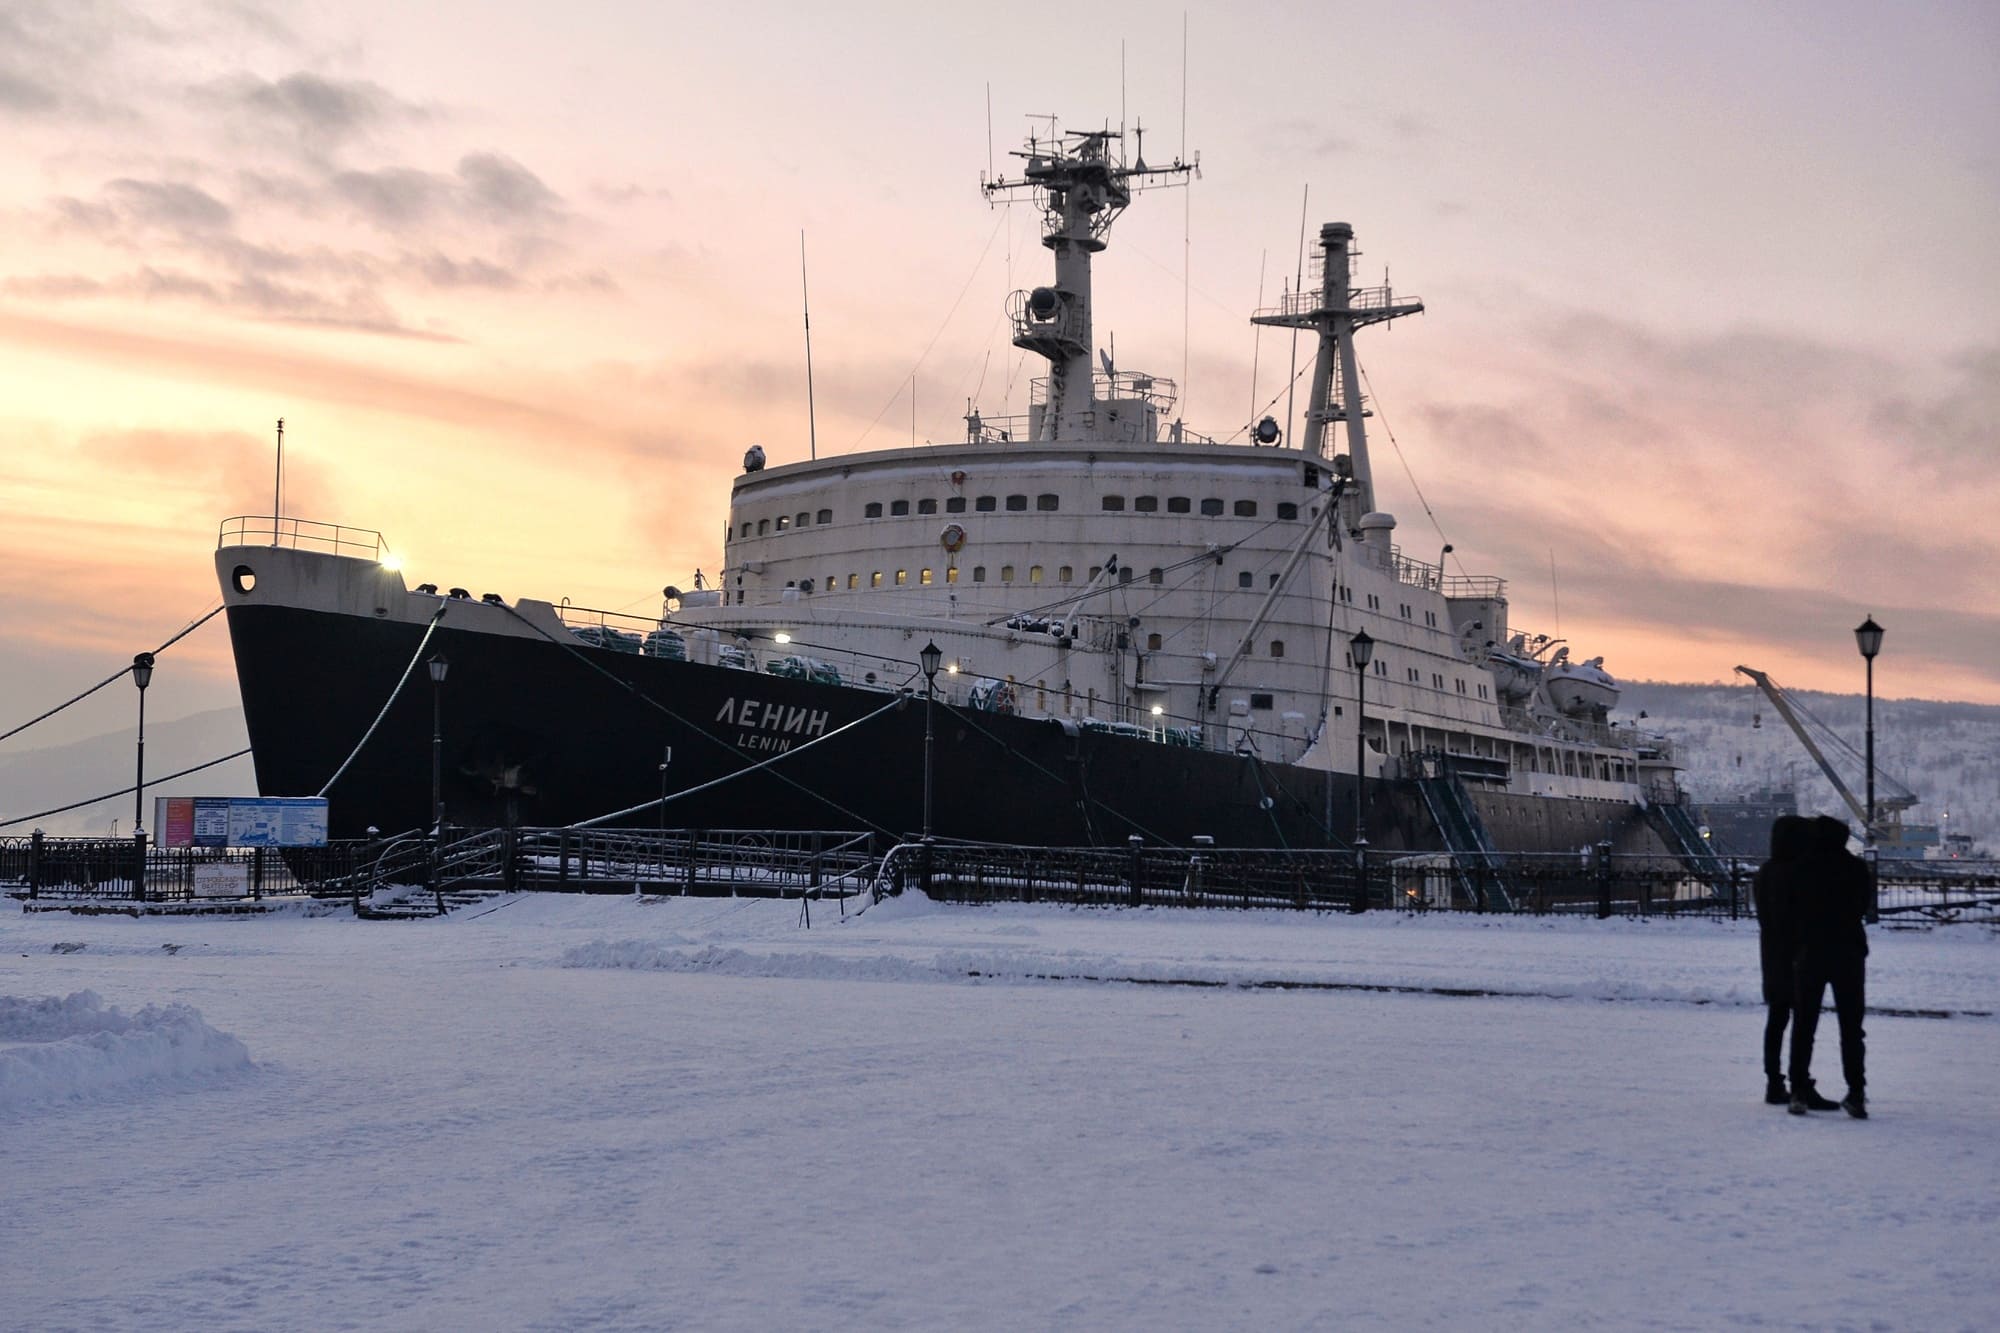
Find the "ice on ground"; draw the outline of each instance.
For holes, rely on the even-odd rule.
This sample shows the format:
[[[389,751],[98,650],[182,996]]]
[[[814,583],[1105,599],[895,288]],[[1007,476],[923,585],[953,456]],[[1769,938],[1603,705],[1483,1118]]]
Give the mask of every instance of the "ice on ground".
[[[427,921],[0,917],[0,953],[14,994],[103,995],[0,1006],[39,1046],[97,1039],[90,1015],[164,1002],[193,1006],[256,1050],[258,1077],[201,1079],[172,1099],[103,1096],[0,1122],[0,1325],[34,1328],[1298,1328],[1691,1329],[1799,1326],[1988,1329],[1996,1322],[1989,1256],[2000,1243],[2000,935],[1983,928],[1875,931],[1868,975],[1871,1121],[1764,1106],[1754,922],[1574,921],[947,905],[906,897],[855,914],[817,903],[806,931],[797,901],[527,895]],[[1842,1090],[1831,1018],[1816,1063],[1824,1087]],[[1218,980],[1187,987],[1083,979]]]
[[[62,997],[0,996],[0,1113],[54,1103],[76,1103],[141,1084],[188,1089],[250,1066],[249,1053],[242,1042],[207,1025],[197,1011],[183,1004],[149,1005],[130,1015],[105,1005],[96,993],[85,989]]]

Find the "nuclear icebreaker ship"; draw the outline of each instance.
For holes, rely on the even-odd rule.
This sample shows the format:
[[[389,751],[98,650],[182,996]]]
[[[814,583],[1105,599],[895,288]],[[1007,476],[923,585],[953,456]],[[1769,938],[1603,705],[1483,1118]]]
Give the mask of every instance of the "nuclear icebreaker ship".
[[[1317,341],[1301,432],[1289,441],[1269,416],[1229,441],[1200,436],[1175,417],[1176,385],[1096,353],[1090,271],[1118,216],[1144,188],[1185,183],[1192,165],[1126,162],[1120,134],[1095,131],[1030,142],[1018,176],[984,182],[989,196],[1028,197],[1042,210],[1051,281],[1007,299],[1014,344],[1048,362],[1022,418],[967,414],[963,441],[772,465],[753,447],[733,488],[719,579],[666,592],[661,614],[642,623],[543,601],[407,584],[376,533],[289,518],[230,519],[216,556],[259,784],[270,795],[329,794],[336,835],[429,823],[434,703],[444,712],[439,762],[445,817],[457,822],[561,825],[608,816],[631,823],[677,827],[919,830],[924,816],[926,691],[935,683],[933,825],[939,837],[1055,845],[1147,841],[1308,848],[1349,846],[1356,836],[1355,774],[1365,772],[1365,834],[1374,848],[1556,850],[1611,839],[1622,847],[1656,846],[1643,812],[1650,798],[1674,798],[1675,772],[1665,742],[1606,722],[1618,691],[1599,661],[1575,668],[1558,642],[1511,627],[1505,581],[1413,558],[1376,498],[1354,342],[1358,331],[1421,312],[1421,301],[1353,283],[1354,231],[1338,221],[1319,229],[1314,283],[1253,318]],[[436,658],[448,675],[433,688],[423,664]]]

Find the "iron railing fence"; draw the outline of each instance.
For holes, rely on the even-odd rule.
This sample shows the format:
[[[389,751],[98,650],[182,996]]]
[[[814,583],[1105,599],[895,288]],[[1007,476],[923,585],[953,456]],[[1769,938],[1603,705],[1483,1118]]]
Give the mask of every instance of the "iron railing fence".
[[[272,895],[308,893],[353,880],[371,843],[345,842],[310,848],[203,848],[143,846],[137,837],[112,839],[29,837],[0,840],[0,890],[19,897],[86,901],[185,902],[199,898],[254,899]]]

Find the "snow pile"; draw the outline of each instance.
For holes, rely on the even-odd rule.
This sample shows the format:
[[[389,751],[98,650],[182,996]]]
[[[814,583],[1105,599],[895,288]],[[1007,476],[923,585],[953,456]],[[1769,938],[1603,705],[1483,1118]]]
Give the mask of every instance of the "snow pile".
[[[244,1043],[207,1025],[198,1011],[185,1005],[147,1006],[132,1014],[104,1006],[98,995],[86,989],[61,998],[0,996],[0,1043],[21,1043],[0,1048],[0,1112],[48,1102],[87,1100],[139,1082],[172,1080],[179,1084],[196,1083],[251,1066]]]

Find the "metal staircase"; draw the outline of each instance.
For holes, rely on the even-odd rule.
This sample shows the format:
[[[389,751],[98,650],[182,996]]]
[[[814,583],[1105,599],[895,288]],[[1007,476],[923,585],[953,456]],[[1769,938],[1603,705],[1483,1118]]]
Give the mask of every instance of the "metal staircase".
[[[1726,862],[1713,851],[1686,806],[1676,801],[1653,801],[1646,804],[1646,816],[1649,823],[1684,866],[1719,896],[1729,892],[1730,871]]]
[[[1512,881],[1503,857],[1496,850],[1459,777],[1446,770],[1435,775],[1418,778],[1418,787],[1452,857],[1454,879],[1465,902],[1473,907],[1512,911],[1514,895]]]

